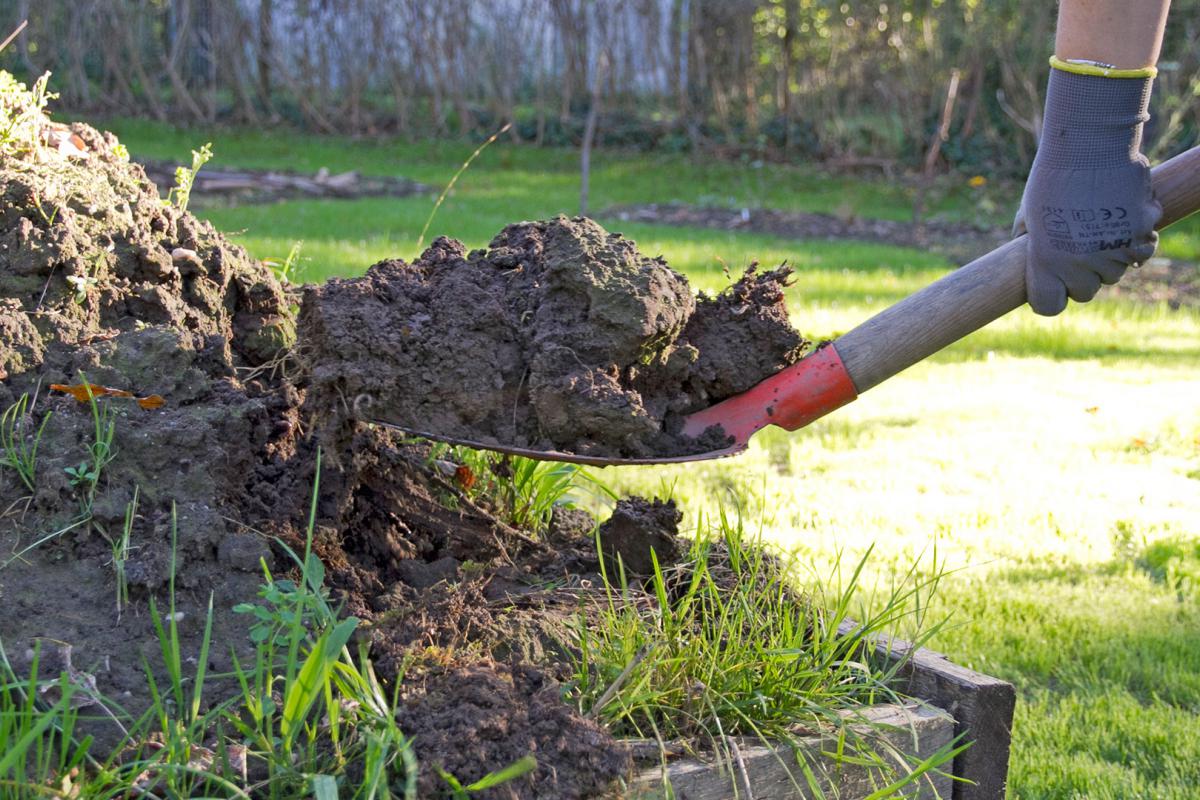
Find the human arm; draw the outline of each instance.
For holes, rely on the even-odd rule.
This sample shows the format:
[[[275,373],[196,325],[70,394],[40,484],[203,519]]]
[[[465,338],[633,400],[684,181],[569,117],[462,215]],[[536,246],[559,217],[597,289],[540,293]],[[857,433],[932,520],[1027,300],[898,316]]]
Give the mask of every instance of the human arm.
[[[1082,303],[1091,299],[1103,284],[1116,283],[1130,264],[1140,264],[1152,255],[1158,240],[1153,228],[1162,212],[1151,190],[1148,163],[1140,151],[1143,124],[1148,118],[1148,106],[1169,0],[1062,0],[1041,140],[1014,228],[1030,234],[1026,280],[1029,303],[1038,314],[1053,315],[1063,311],[1068,297]]]

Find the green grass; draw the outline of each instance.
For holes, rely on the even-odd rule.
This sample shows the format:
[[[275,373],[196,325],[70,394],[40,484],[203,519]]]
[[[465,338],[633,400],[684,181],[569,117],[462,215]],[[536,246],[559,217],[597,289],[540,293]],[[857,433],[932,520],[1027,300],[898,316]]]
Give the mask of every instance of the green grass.
[[[905,701],[893,691],[902,662],[870,657],[873,639],[903,626],[921,628],[922,640],[938,628],[923,614],[943,575],[933,563],[931,577],[904,576],[873,609],[863,609],[858,581],[869,554],[845,575],[839,567],[808,596],[798,595],[787,561],[770,555],[739,518],[724,514],[700,524],[689,551],[675,563],[661,565],[652,550],[652,572],[645,584],[629,582],[621,558],[602,558],[603,586],[596,604],[579,613],[572,651],[577,652],[572,697],[582,712],[600,719],[616,734],[640,739],[701,742],[731,758],[728,736],[740,736],[774,742],[795,740],[797,724],[809,731],[837,731],[846,754],[868,769],[882,799],[919,786],[931,770],[945,769],[964,743],[952,742],[923,760],[881,748],[876,731],[855,729],[853,712],[867,705]],[[797,785],[810,784],[842,765],[803,758],[793,776]]]
[[[935,545],[954,573],[943,581],[934,611],[953,615],[931,644],[961,662],[1017,683],[1019,694],[1010,785],[1019,798],[1190,798],[1200,780],[1200,600],[1168,578],[1159,542],[1174,542],[1185,555],[1200,531],[1200,313],[1103,298],[1048,321],[1021,310],[870,392],[857,402],[797,434],[766,430],[738,460],[673,468],[609,470],[601,476],[618,491],[672,491],[693,524],[724,501],[765,517],[764,535],[822,571],[838,557],[854,559],[874,547],[865,579],[884,583],[905,572]],[[608,222],[709,290],[723,286],[722,262],[735,271],[751,260],[792,262],[799,274],[789,296],[796,324],[813,337],[833,336],[946,271],[948,264],[926,253],[874,245],[792,242],[775,238]],[[675,200],[832,211],[843,205],[868,216],[904,219],[910,214],[907,189],[890,183],[837,179],[805,167],[754,166],[601,152],[595,160],[592,205]],[[290,202],[266,207],[202,210],[260,257],[283,260],[297,239],[305,242],[297,280],[356,274],[378,257],[409,257],[434,200],[423,198],[345,202]],[[351,142],[232,131],[176,131],[139,122],[114,124],[135,155],[182,158],[201,141],[215,141],[214,163],[401,174],[441,187],[474,146],[460,143]],[[576,200],[575,153],[520,148],[499,141],[466,172],[430,229],[480,246],[506,222],[573,210]],[[1200,222],[1193,220],[1163,235],[1163,254],[1200,261]],[[938,211],[969,220],[977,214],[974,194],[956,189],[938,198]]]
[[[276,580],[266,571],[259,603],[243,603],[234,609],[253,616],[254,659],[242,664],[234,654],[232,674],[208,674],[211,641],[213,600],[210,594],[199,651],[195,656],[182,648],[175,603],[176,527],[172,513],[168,608],[160,612],[152,598],[149,610],[157,638],[156,669],[144,661],[150,709],[133,719],[114,698],[99,697],[82,672],[51,678],[39,674],[39,654],[35,651],[28,675],[19,675],[0,644],[0,796],[13,799],[47,797],[114,798],[127,796],[261,798],[280,800],[339,797],[361,800],[417,799],[417,765],[410,741],[396,723],[397,694],[383,689],[367,657],[365,644],[354,654],[348,644],[359,620],[341,617],[329,603],[322,562],[311,552],[318,488],[314,485],[304,552],[290,554],[301,576],[295,582]],[[463,788],[453,775],[442,774],[458,797],[517,778],[537,765],[532,754]],[[111,723],[122,745],[112,753],[100,749],[79,723],[91,716],[90,731]]]

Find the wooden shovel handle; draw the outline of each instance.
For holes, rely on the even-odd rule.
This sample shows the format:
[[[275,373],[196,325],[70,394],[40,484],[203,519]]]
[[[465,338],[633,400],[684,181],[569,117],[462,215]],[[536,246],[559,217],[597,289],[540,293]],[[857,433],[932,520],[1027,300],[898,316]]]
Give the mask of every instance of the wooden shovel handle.
[[[944,277],[880,313],[833,342],[859,394],[1026,303],[1025,274],[1027,247],[1024,235],[1019,237]],[[1158,228],[1163,228],[1200,209],[1200,147],[1195,147],[1153,169],[1153,188],[1164,209]]]

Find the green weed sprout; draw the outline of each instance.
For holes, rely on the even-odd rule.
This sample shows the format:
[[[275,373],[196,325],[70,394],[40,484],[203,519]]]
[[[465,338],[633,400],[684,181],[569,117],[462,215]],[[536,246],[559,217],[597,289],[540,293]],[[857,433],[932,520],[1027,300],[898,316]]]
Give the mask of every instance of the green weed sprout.
[[[32,437],[28,436],[25,428],[29,407],[29,394],[23,394],[20,398],[6,410],[0,418],[0,445],[3,449],[3,453],[0,457],[0,465],[11,468],[30,492],[36,491],[35,481],[37,453],[41,438],[52,412],[47,412]]]
[[[537,530],[546,526],[556,505],[573,505],[573,494],[583,486],[596,489],[612,497],[612,492],[589,472],[575,464],[542,461],[521,457],[514,457],[509,460],[511,478],[502,485],[501,497],[507,504],[507,514],[511,523],[519,527],[527,527]]]
[[[580,493],[589,493],[616,502],[616,493],[592,473],[575,464],[542,461],[519,456],[502,455],[461,446],[433,443],[428,462],[446,461],[465,467],[472,477],[471,485],[461,487],[468,498],[487,493],[506,521],[515,526],[537,531],[545,528],[556,506],[573,507]]]
[[[113,565],[117,583],[116,594],[116,605],[118,620],[123,609],[129,603],[129,593],[126,567],[131,549],[131,536],[139,499],[140,487],[135,486],[133,498],[127,506],[121,533],[116,539],[110,541]]]
[[[192,163],[190,168],[182,166],[177,167],[175,173],[175,186],[169,191],[165,204],[169,205],[174,204],[180,212],[186,212],[195,178],[199,171],[213,156],[211,143],[206,143],[198,150],[192,150]]]
[[[81,373],[80,384],[88,388],[89,403],[94,425],[94,435],[92,444],[88,448],[88,458],[76,466],[64,468],[71,481],[72,486],[82,491],[83,517],[90,518],[98,485],[104,469],[115,458],[116,452],[113,443],[115,432],[115,413],[109,403],[98,403],[97,398],[90,390],[90,385]]]
[[[32,88],[28,88],[7,71],[0,70],[0,156],[11,157],[38,151],[41,145],[40,139],[42,126],[45,120],[45,109],[48,103],[58,96],[47,91],[50,72],[45,73],[35,81]]]
[[[263,263],[270,268],[275,275],[278,281],[285,286],[289,284],[300,255],[303,245],[303,241],[296,241],[292,245],[286,258],[281,262],[270,259],[265,259]]]
[[[465,786],[454,776],[442,769],[438,769],[439,774],[451,789],[451,797],[455,800],[469,800],[471,795],[483,792],[501,785],[529,773],[538,767],[535,756],[527,755],[510,764],[485,776],[479,780]]]

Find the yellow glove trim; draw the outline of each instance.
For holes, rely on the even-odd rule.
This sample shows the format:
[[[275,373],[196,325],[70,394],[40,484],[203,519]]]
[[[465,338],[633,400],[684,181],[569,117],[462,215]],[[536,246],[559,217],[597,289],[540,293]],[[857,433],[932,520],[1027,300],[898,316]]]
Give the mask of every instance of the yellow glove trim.
[[[1056,56],[1050,56],[1049,63],[1052,68],[1075,74],[1118,79],[1141,79],[1152,78],[1157,75],[1157,68],[1153,66],[1133,69],[1124,69],[1095,62],[1075,60],[1063,60]]]

